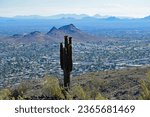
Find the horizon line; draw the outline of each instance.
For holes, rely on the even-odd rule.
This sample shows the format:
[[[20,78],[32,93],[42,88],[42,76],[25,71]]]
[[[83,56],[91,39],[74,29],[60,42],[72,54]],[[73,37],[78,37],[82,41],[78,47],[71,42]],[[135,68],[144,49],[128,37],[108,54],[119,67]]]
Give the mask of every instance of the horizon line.
[[[82,17],[91,17],[104,18],[114,17],[119,18],[144,18],[150,16],[150,15],[146,15],[142,17],[138,17],[124,16],[110,15],[106,15],[96,14],[92,15],[86,14],[81,13],[83,14],[69,13],[60,13],[60,14],[46,15],[40,15],[36,14],[30,15],[21,15],[7,16],[0,16],[0,18],[9,18],[22,17],[27,17],[34,16],[39,17],[37,16],[42,17],[47,17],[58,16],[56,15],[60,16],[58,15],[64,15],[64,17],[67,17],[65,15],[78,15],[76,16],[87,15]],[[70,18],[72,18],[71,16]],[[63,16],[62,17],[63,19]]]

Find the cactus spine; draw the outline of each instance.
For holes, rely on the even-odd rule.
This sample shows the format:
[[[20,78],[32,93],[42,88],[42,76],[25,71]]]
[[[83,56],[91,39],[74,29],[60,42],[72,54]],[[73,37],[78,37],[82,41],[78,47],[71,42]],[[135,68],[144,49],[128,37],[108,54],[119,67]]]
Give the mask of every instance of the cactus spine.
[[[64,36],[64,44],[62,43],[60,43],[60,62],[61,68],[64,72],[64,87],[70,87],[70,74],[72,70],[73,65],[72,60],[72,37],[67,38],[69,37],[68,36]]]

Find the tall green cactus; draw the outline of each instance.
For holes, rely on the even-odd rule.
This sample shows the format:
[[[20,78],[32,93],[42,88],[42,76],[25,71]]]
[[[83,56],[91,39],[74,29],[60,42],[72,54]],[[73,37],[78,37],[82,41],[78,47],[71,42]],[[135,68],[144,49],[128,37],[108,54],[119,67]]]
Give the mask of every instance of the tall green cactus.
[[[64,87],[70,87],[70,74],[72,70],[73,65],[72,60],[72,37],[67,38],[69,37],[68,36],[64,36],[64,44],[62,43],[60,43],[60,62],[61,68],[64,72]]]

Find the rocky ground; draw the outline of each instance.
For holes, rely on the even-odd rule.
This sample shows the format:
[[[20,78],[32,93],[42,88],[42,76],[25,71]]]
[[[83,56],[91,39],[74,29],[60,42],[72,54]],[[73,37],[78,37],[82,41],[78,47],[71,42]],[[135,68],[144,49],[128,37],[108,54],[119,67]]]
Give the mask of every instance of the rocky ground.
[[[140,95],[140,89],[141,91],[140,84],[141,80],[146,80],[147,74],[147,73],[150,69],[150,67],[142,67],[144,68],[138,67],[140,68],[133,68],[120,70],[110,71],[105,71],[92,73],[86,74],[79,76],[78,77],[73,79],[73,83],[77,82],[81,84],[84,88],[85,85],[89,85],[94,84],[96,87],[96,84],[99,91],[103,95],[109,99],[114,99],[125,100],[123,99],[129,100],[133,99],[131,100],[139,99]],[[91,83],[94,81],[96,83]],[[91,89],[92,91],[92,88]]]

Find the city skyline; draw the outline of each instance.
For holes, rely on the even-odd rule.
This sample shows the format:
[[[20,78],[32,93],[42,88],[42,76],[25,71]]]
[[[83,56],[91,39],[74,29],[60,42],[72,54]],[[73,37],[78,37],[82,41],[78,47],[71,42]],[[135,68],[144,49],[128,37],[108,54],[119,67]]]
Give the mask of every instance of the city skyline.
[[[19,15],[32,15],[49,16],[59,14],[82,14],[93,15],[98,14],[104,16],[112,16],[135,17],[139,18],[140,17],[144,17],[150,15],[150,1],[144,0],[138,0],[140,1],[132,0],[104,0],[106,1],[98,0],[81,0],[83,1],[77,0],[76,1],[70,0],[64,0],[63,2],[60,0],[28,0],[24,1],[18,0],[0,0],[0,16],[3,17],[11,17]]]

